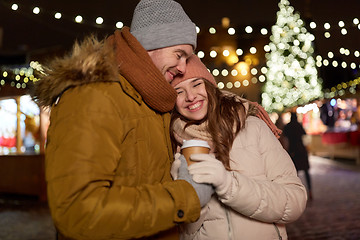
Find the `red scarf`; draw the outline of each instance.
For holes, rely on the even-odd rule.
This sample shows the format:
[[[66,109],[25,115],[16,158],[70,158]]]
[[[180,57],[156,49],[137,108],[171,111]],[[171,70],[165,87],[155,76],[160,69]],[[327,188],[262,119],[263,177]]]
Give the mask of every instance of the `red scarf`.
[[[118,30],[106,40],[111,44],[115,51],[115,55],[119,70],[119,73],[125,77],[141,95],[143,99],[149,106],[155,110],[163,113],[168,112],[174,108],[177,94],[173,87],[169,84],[161,73],[154,64],[147,52],[130,32],[128,27],[124,27],[121,32]]]

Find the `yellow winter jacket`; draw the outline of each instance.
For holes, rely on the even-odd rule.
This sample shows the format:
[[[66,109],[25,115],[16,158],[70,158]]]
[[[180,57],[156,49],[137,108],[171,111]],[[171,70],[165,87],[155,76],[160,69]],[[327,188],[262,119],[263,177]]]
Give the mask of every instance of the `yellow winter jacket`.
[[[63,92],[52,106],[45,156],[46,160],[46,176],[49,206],[56,227],[62,235],[71,239],[132,239],[136,238],[157,239],[179,239],[175,229],[179,223],[195,221],[199,217],[200,211],[199,199],[191,185],[184,180],[172,181],[170,174],[170,167],[173,160],[169,134],[169,114],[156,111],[149,107],[135,88],[120,74],[103,74],[93,71],[92,82],[82,78],[81,84],[64,78],[74,73],[65,69],[58,79],[52,79],[56,84],[57,92]],[[71,57],[66,66],[80,64],[79,69],[84,70],[84,62]],[[46,94],[45,99],[56,95],[43,90],[36,97],[41,100],[41,94]],[[90,55],[88,46],[84,51],[86,56]],[[52,87],[46,86],[47,90],[52,91]],[[78,72],[75,76],[83,76]]]

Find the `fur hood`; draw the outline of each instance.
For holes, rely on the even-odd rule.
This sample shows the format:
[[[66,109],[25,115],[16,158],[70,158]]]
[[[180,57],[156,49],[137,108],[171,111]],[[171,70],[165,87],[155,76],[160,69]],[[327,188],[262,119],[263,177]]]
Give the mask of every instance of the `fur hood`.
[[[34,100],[41,106],[47,107],[52,105],[58,96],[62,94],[67,89],[76,86],[93,82],[102,81],[116,81],[118,73],[118,71],[113,49],[110,44],[105,44],[105,41],[99,41],[95,36],[90,36],[83,41],[82,43],[76,42],[71,52],[67,55],[61,58],[57,58],[49,62],[48,65],[43,66],[43,70],[40,75],[40,80],[35,83],[35,87],[33,95]]]

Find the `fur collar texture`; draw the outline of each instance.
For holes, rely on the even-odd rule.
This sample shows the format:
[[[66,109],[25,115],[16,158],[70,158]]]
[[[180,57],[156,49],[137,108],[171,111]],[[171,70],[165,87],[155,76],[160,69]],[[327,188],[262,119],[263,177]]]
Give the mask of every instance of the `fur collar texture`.
[[[52,60],[47,66],[43,66],[44,70],[39,81],[35,83],[34,98],[41,106],[50,106],[55,102],[56,98],[69,88],[93,82],[118,81],[118,73],[122,74],[134,87],[140,94],[148,105],[155,110],[161,112],[167,112],[173,109],[177,95],[175,91],[155,66],[146,51],[135,38],[129,33],[129,28],[125,27],[121,32],[117,31],[106,40],[100,41],[93,36],[86,38],[81,44],[76,42],[71,53],[66,56]]]
[[[54,103],[57,97],[65,90],[71,87],[93,82],[102,81],[115,81],[117,78],[117,69],[113,51],[109,47],[105,47],[104,42],[98,40],[93,36],[92,36],[85,39],[81,44],[76,42],[71,53],[61,58],[57,58],[49,62],[48,65],[43,66],[43,71],[40,77],[40,80],[35,83],[34,97],[38,104],[45,107],[50,106]]]

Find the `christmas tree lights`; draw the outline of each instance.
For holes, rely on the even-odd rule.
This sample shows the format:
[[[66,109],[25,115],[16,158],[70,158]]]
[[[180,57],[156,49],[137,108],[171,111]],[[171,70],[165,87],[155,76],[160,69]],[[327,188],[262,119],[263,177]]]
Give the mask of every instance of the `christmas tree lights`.
[[[270,52],[266,54],[268,72],[267,70],[266,75],[267,80],[265,83],[262,96],[262,104],[268,112],[280,112],[289,107],[305,104],[313,100],[322,96],[322,90],[321,83],[318,76],[314,58],[312,56],[314,52],[312,44],[315,38],[305,27],[305,23],[300,18],[299,13],[294,13],[294,9],[290,4],[288,0],[281,0],[279,4],[280,9],[277,13],[277,22],[272,28],[272,33],[269,44]]]

